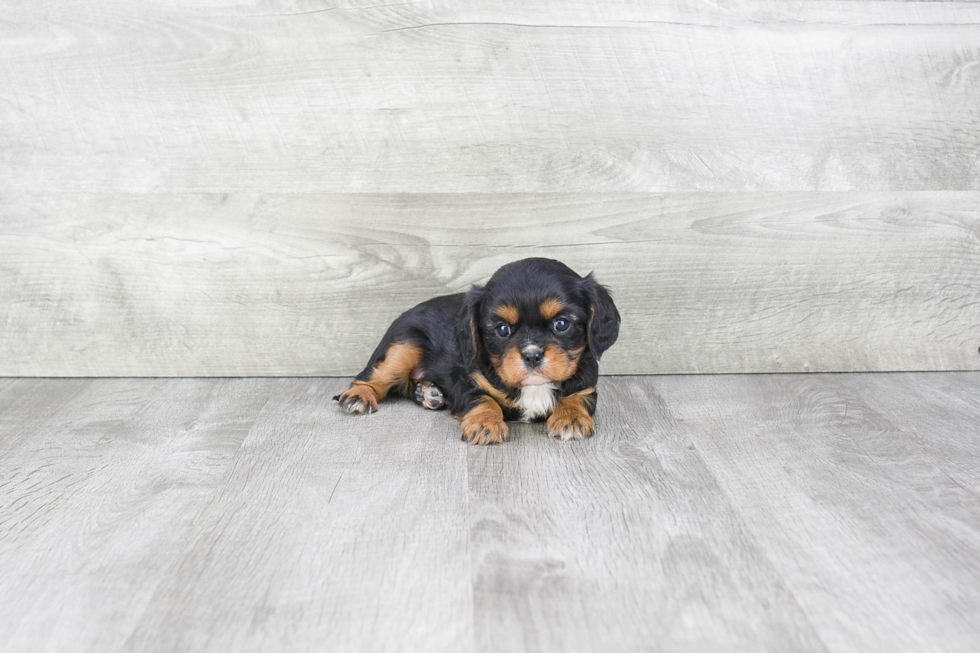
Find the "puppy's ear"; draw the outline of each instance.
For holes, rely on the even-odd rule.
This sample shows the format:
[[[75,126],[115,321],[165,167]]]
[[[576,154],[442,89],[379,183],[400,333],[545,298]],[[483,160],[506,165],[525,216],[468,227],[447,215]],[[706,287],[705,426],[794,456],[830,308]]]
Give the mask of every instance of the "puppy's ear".
[[[582,287],[590,307],[590,315],[587,328],[587,335],[589,348],[598,361],[602,354],[614,344],[618,337],[620,322],[620,315],[607,288],[601,285],[594,280],[591,272],[582,281]]]
[[[484,288],[474,285],[464,297],[463,305],[458,316],[455,328],[455,341],[460,360],[468,367],[475,367],[481,346],[477,319],[484,293]]]

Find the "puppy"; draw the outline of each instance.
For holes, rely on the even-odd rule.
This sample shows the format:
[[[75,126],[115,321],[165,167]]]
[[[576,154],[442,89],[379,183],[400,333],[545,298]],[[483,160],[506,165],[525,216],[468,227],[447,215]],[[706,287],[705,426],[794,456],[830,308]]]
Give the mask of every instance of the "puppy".
[[[558,260],[529,258],[502,266],[483,287],[473,286],[469,292],[430,299],[402,314],[392,323],[365,367],[346,392],[334,398],[347,413],[360,414],[376,412],[379,402],[389,395],[407,396],[428,408],[447,406],[461,422],[462,439],[471,444],[495,444],[509,439],[507,421],[547,421],[548,436],[568,440],[590,437],[594,432],[599,358],[618,338],[620,316],[608,290],[593,280],[591,273],[583,278]]]

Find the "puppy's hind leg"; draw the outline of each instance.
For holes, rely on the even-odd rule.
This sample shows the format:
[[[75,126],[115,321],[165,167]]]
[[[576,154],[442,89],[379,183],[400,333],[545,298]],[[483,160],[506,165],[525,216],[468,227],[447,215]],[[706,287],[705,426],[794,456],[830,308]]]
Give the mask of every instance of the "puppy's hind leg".
[[[445,400],[443,392],[440,388],[430,381],[423,379],[416,382],[413,395],[414,401],[426,409],[437,410],[445,406]]]
[[[362,414],[376,412],[379,403],[393,390],[402,395],[408,396],[411,388],[411,378],[414,371],[422,365],[422,349],[414,344],[405,342],[388,344],[382,343],[375,352],[369,364],[355,379],[348,390],[334,398],[339,401],[342,409],[349,414]]]

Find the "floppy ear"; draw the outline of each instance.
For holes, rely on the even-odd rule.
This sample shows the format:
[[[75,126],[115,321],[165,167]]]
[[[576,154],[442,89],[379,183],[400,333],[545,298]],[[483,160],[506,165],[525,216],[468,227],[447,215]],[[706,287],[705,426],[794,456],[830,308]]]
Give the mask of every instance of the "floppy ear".
[[[468,367],[475,367],[481,346],[479,331],[476,322],[485,288],[474,285],[464,297],[463,305],[458,316],[454,332],[455,341],[460,360]]]
[[[607,288],[601,285],[594,280],[591,272],[582,280],[582,287],[590,307],[590,315],[587,327],[587,335],[589,348],[598,361],[602,354],[614,344],[618,337],[621,319],[618,311]]]

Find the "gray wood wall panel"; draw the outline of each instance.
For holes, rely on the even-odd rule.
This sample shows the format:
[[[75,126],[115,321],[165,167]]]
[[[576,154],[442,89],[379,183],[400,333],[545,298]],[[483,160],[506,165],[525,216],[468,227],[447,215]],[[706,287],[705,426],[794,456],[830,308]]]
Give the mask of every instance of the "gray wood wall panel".
[[[0,375],[346,375],[358,372],[392,318],[424,298],[468,289],[509,260],[538,255],[560,258],[582,273],[591,270],[613,290],[625,319],[620,340],[603,361],[604,373],[670,373],[980,369],[980,192],[910,192],[906,193],[562,194],[8,194],[0,199],[0,326]]]
[[[887,190],[980,189],[977,64],[980,53],[980,6],[973,2],[781,2],[762,0],[718,3],[557,0],[532,3],[492,0],[458,2],[184,1],[161,2],[40,0],[6,4],[0,58],[1,189],[158,192],[185,190],[416,192],[440,191]]]
[[[977,369],[978,207],[980,203],[980,2],[743,2],[733,3],[470,0],[463,2],[166,1],[149,3],[41,0],[7,4],[0,34],[0,375],[352,374],[391,318],[418,300],[483,280],[501,263],[535,253],[559,257],[608,281],[627,310],[622,342],[611,352],[603,371],[619,373]]]

